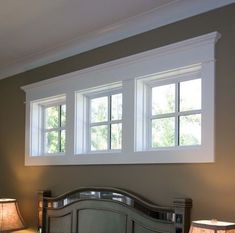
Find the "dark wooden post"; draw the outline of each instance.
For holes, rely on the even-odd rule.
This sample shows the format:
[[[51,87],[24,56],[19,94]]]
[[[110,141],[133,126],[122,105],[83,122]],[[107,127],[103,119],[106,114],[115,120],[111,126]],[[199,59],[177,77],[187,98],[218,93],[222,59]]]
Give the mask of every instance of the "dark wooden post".
[[[174,203],[175,217],[175,227],[174,225],[175,230],[174,233],[188,233],[189,231],[191,220],[190,222],[192,204],[192,200],[187,198],[176,198],[178,199],[174,199],[173,205]]]
[[[45,220],[46,212],[45,214],[46,209],[45,211],[45,206],[44,197],[51,197],[51,191],[47,190],[40,190],[42,191],[38,191],[38,233],[45,233],[46,231],[45,227],[45,223],[46,219]]]

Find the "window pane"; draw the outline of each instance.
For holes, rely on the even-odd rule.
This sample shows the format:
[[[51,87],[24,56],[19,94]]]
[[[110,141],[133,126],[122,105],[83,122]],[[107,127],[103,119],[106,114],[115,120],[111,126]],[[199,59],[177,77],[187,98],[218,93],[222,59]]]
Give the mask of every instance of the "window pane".
[[[120,123],[118,124],[112,124],[111,127],[111,149],[121,149],[122,145],[122,124]]]
[[[102,126],[97,126],[91,127],[91,151],[102,150],[107,150],[108,138],[108,126],[106,125],[100,125]]]
[[[201,143],[201,114],[194,114],[196,115],[181,116],[180,119],[180,144],[181,146],[190,145],[200,145]]]
[[[65,127],[66,121],[66,105],[61,105],[61,127]]]
[[[101,122],[109,120],[108,119],[108,97],[106,96],[104,97],[103,97],[91,99],[91,106],[90,110],[91,118],[91,123],[97,122]]]
[[[168,147],[175,146],[175,118],[171,117],[172,118],[168,118],[156,119],[152,120],[152,146],[153,148],[160,147]]]
[[[59,142],[58,131],[50,131],[52,132],[47,132],[45,135],[45,153],[57,153],[58,151],[59,146]]]
[[[111,117],[112,115],[111,119],[114,120],[118,120],[122,119],[122,94],[120,93],[121,94],[116,94],[111,96]]]
[[[201,79],[197,79],[193,80],[182,82],[180,84],[180,111],[185,111],[201,109]]]
[[[60,152],[65,152],[65,147],[66,135],[65,130],[62,130],[61,133],[61,145]]]
[[[45,125],[46,129],[58,128],[59,126],[59,106],[51,106],[53,107],[49,107],[45,108]]]
[[[175,111],[175,84],[170,84],[168,85],[160,86],[152,88],[152,115],[163,114],[167,113],[171,113]]]

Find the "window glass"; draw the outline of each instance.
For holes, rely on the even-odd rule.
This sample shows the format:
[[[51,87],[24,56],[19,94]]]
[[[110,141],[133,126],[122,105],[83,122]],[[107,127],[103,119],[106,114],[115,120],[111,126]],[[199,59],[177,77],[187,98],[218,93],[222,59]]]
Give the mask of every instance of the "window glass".
[[[61,142],[60,146],[61,148],[60,147],[60,152],[64,152],[63,153],[65,152],[65,148],[66,136],[66,131],[65,130],[61,130],[61,137],[60,141],[61,139],[60,144]]]
[[[66,121],[66,105],[64,104],[59,104],[53,106],[45,107],[44,114],[45,121],[44,130],[44,138],[42,147],[44,148],[44,152],[47,154],[65,153],[66,131],[65,132]]]
[[[191,145],[200,145],[201,143],[201,114],[193,114],[195,115],[180,116],[180,122],[179,120],[180,127],[180,131],[179,129],[180,135],[180,145],[184,146]]]
[[[106,125],[102,125],[100,126],[95,126],[91,127],[91,151],[103,150],[107,150],[108,146],[108,126]]]
[[[175,111],[175,84],[168,84],[170,85],[159,86],[152,88],[152,115],[163,114],[167,113],[171,113]]]
[[[105,97],[103,97],[91,99],[91,110],[90,108],[91,116],[91,121],[92,123],[97,122],[103,122],[108,120],[108,99],[106,95]]]
[[[57,128],[59,125],[59,107],[57,106],[53,106],[51,107],[47,107],[45,110],[45,120],[46,124],[45,127],[46,129],[50,129]]]
[[[194,79],[196,80],[192,80],[181,82],[180,85],[180,111],[187,111],[201,109],[201,79]]]
[[[66,105],[65,104],[61,106],[61,127],[65,127],[66,119]]]
[[[90,99],[90,129],[86,131],[90,132],[89,141],[90,148],[87,150],[93,151],[116,150],[120,150],[122,147],[122,93],[108,94],[104,96],[98,97]]]
[[[153,148],[162,147],[170,147],[175,146],[175,120],[172,116],[171,118],[167,118],[157,119],[152,120],[152,146]]]
[[[45,135],[45,152],[48,153],[57,153],[59,150],[59,140],[58,131],[49,131],[51,132],[46,132]]]
[[[112,124],[111,127],[111,149],[121,149],[122,145],[122,124],[120,123],[116,124]]]
[[[118,120],[122,119],[122,94],[120,93],[118,94],[112,95],[111,98],[111,115],[112,120]]]
[[[151,90],[151,110],[149,124],[151,134],[150,138],[147,138],[151,148],[182,146],[201,145],[201,79],[197,79],[182,81],[178,79],[172,79],[172,83],[165,85],[157,85],[152,87]]]

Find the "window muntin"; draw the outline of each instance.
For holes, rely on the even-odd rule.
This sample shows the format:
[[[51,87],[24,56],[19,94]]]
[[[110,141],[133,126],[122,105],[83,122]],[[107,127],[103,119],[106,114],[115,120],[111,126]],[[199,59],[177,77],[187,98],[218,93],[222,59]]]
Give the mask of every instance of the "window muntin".
[[[43,135],[42,146],[44,154],[56,154],[65,153],[66,131],[66,107],[65,103],[61,103],[59,104],[55,104],[43,107],[43,117],[44,121],[42,125],[43,125]]]
[[[122,150],[122,93],[115,91],[107,94],[103,93],[104,94],[93,95],[89,97],[88,112],[89,123],[88,126],[88,151],[92,152],[103,151]]]
[[[201,98],[202,94],[201,89],[201,78],[190,78],[190,73],[189,78],[187,76],[177,77],[174,81],[174,79],[163,81],[151,81],[149,91],[150,100],[146,100],[150,103],[149,118],[147,125],[150,133],[147,139],[150,149],[166,148],[182,146],[192,146],[201,145],[201,116],[202,112],[201,105]]]

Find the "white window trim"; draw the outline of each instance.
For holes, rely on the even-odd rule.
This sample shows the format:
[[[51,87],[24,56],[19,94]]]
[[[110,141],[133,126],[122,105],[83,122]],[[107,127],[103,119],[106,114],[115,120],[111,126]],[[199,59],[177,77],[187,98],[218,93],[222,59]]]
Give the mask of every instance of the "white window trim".
[[[29,145],[27,146],[32,157],[34,156],[51,155],[55,156],[56,155],[64,155],[64,153],[60,153],[46,154],[44,148],[45,145],[44,140],[44,135],[45,131],[44,126],[45,122],[44,116],[44,112],[45,108],[49,106],[53,106],[62,104],[66,104],[66,99],[65,95],[57,95],[59,96],[54,96],[51,98],[45,98],[37,100],[30,102],[30,124],[27,133],[30,135],[28,139],[29,143]],[[63,128],[66,130],[66,127]]]
[[[214,50],[215,44],[220,36],[217,32],[207,34],[183,41],[113,61],[93,67],[64,75],[22,87],[26,94],[26,146],[25,165],[61,165],[106,164],[135,164],[158,163],[202,163],[214,161],[214,97],[215,57]],[[207,99],[208,101],[202,101],[202,108],[207,118],[202,121],[202,129],[207,133],[207,137],[202,139],[205,142],[203,147],[167,149],[159,151],[142,151],[138,150],[138,135],[142,133],[136,125],[140,118],[141,110],[137,111],[136,101],[139,101],[138,91],[140,87],[138,80],[151,74],[157,74],[167,71],[200,64],[201,65],[202,85],[202,99]],[[78,126],[75,119],[80,117],[84,124],[86,119],[84,111],[86,103],[82,100],[83,116],[78,116],[78,112],[76,108],[78,99],[78,93],[98,87],[104,87],[115,83],[122,83],[123,103],[123,136],[122,152],[99,153],[91,154],[78,153],[80,148],[77,148],[78,133]],[[31,149],[31,135],[30,131],[31,125],[31,103],[40,99],[53,96],[61,95],[62,94],[66,95],[66,117],[67,121],[66,154],[63,156],[32,156]],[[80,132],[82,138],[85,132]],[[83,98],[81,94],[79,98]]]
[[[119,82],[118,83],[114,83],[112,84],[94,88],[90,88],[85,90],[75,92],[75,125],[75,129],[74,134],[75,132],[74,154],[77,155],[87,154],[102,153],[109,153],[118,152],[118,150],[97,151],[95,152],[89,150],[89,140],[88,138],[89,132],[87,132],[89,129],[89,99],[92,98],[100,96],[109,95],[117,92],[121,93],[122,91],[122,84],[123,83]]]
[[[111,124],[120,123],[122,124],[122,119],[118,120],[114,120],[108,119],[107,121],[101,122],[91,123],[90,116],[90,107],[91,109],[90,103],[91,99],[107,96],[108,98],[108,118],[110,117],[111,97],[112,95],[122,93],[121,87],[114,88],[109,86],[105,87],[109,90],[101,90],[100,92],[99,87],[97,91],[96,89],[91,92],[89,90],[84,93],[83,94],[86,99],[87,102],[86,107],[86,118],[87,124],[83,124],[84,129],[82,130],[89,132],[86,132],[85,147],[83,151],[86,154],[102,153],[119,152],[122,150],[120,149],[111,149],[110,150],[109,145],[107,150],[102,150],[92,151],[91,149],[90,134],[90,130],[92,126],[107,125],[109,128]],[[108,129],[108,146],[111,142],[110,141],[110,129]],[[114,85],[112,86],[118,86],[116,85],[118,84]]]
[[[137,84],[141,87],[143,91],[139,93],[140,99],[137,104],[136,107],[137,114],[141,116],[136,122],[136,128],[142,127],[142,131],[146,131],[143,133],[137,133],[136,137],[140,137],[137,144],[136,151],[159,151],[168,149],[173,150],[180,145],[176,145],[168,147],[164,147],[154,148],[151,146],[152,142],[151,136],[152,130],[151,123],[151,119],[155,119],[159,118],[161,119],[165,117],[174,117],[176,121],[175,122],[175,139],[179,139],[179,130],[178,117],[180,116],[193,114],[202,114],[202,108],[195,110],[179,111],[178,106],[179,108],[178,97],[179,99],[178,92],[179,88],[178,85],[180,82],[192,80],[197,79],[201,79],[200,69],[201,71],[201,65],[194,65],[194,66],[183,68],[177,70],[164,72],[163,74],[156,75],[152,75],[149,77],[145,77],[137,80]],[[152,94],[151,88],[158,86],[167,85],[169,84],[175,84],[175,108],[174,112],[170,113],[163,114],[158,116],[152,116],[152,108],[151,104]],[[140,115],[146,111],[146,117],[145,114]],[[193,145],[195,146],[190,147],[197,147],[197,145]],[[141,138],[142,142],[140,143]],[[179,147],[185,147],[181,146]],[[185,146],[186,147],[190,146]]]

